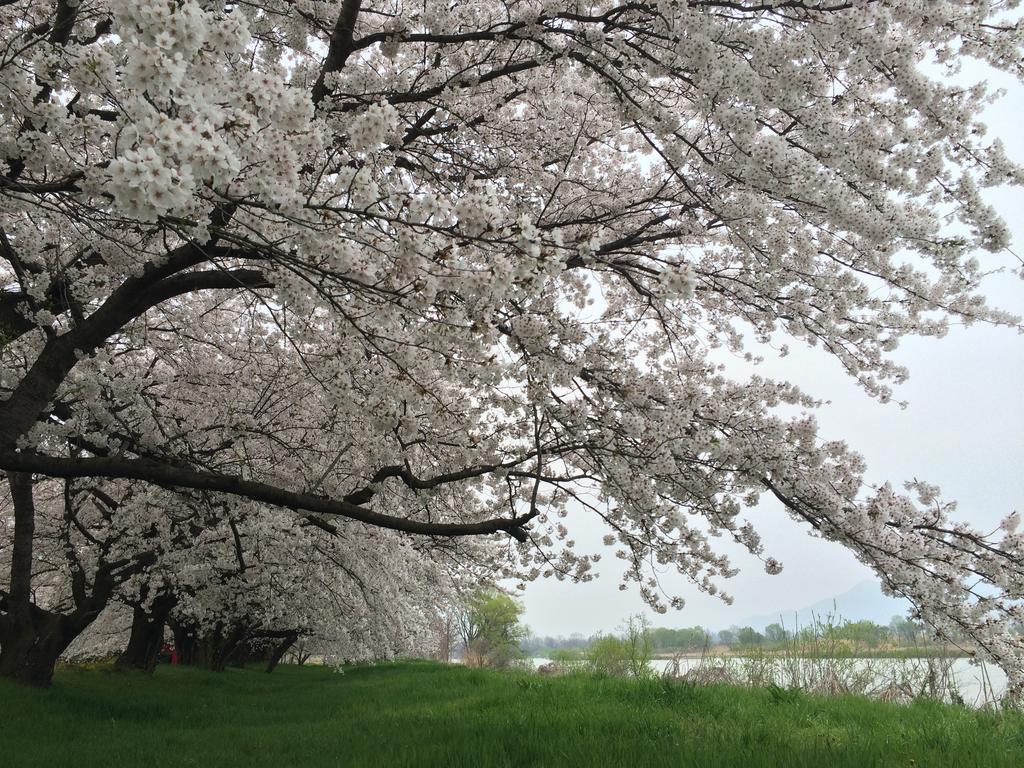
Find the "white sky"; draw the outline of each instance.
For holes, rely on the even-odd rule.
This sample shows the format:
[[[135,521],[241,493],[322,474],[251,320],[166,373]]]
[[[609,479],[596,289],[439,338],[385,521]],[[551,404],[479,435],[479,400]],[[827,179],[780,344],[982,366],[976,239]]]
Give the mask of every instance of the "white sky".
[[[795,382],[811,395],[830,401],[817,411],[821,437],[843,439],[867,459],[869,482],[891,481],[894,486],[915,477],[941,486],[944,498],[959,501],[958,517],[988,530],[1013,509],[1024,511],[1024,340],[1012,329],[976,325],[970,328],[954,327],[944,339],[906,339],[892,357],[910,369],[910,380],[894,391],[894,400],[910,401],[906,409],[874,402],[825,354],[790,341],[791,354],[783,360],[768,360],[760,367],[762,374]],[[669,592],[686,598],[686,608],[660,616],[647,609],[636,589],[618,591],[620,564],[600,542],[600,524],[579,514],[568,521],[580,550],[607,553],[594,570],[602,576],[585,585],[540,578],[524,592],[525,622],[537,635],[565,635],[615,629],[629,613],[646,613],[655,625],[727,627],[751,615],[791,611],[840,594],[873,575],[846,548],[807,536],[806,527],[793,522],[776,503],[765,501],[751,516],[770,554],[784,562],[783,574],[768,577],[759,563],[748,556],[733,558],[741,573],[723,585],[736,601],[730,607],[704,594],[670,571],[661,579]],[[985,113],[991,136],[1002,137],[1011,158],[1024,163],[1024,86],[1012,78],[965,65],[965,80],[987,79],[1008,93]],[[1004,188],[985,195],[1011,227],[1015,251],[1024,255],[1024,191]],[[1024,282],[1008,272],[989,278],[985,291],[993,305],[1024,316]],[[979,254],[984,265],[1008,267],[1015,263],[1014,256]],[[743,367],[735,367],[734,376],[742,375]]]

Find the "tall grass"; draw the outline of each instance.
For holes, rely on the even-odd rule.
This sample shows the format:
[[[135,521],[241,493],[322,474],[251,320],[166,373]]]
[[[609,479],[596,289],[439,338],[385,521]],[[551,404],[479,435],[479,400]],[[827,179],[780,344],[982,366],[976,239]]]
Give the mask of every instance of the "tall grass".
[[[841,637],[832,618],[827,617],[817,621],[810,631],[793,632],[787,640],[771,647],[749,646],[725,654],[706,646],[697,663],[692,665],[681,656],[675,656],[664,674],[700,684],[726,684],[751,688],[798,689],[807,693],[826,696],[855,695],[893,702],[906,702],[925,699],[954,704],[963,704],[953,667],[959,655],[951,648],[930,645],[922,648],[905,646],[898,653],[863,647]],[[999,703],[990,684],[982,687],[982,701],[970,702],[976,706],[995,708]],[[979,662],[984,676],[984,665]]]
[[[547,678],[523,672],[499,672],[422,663],[405,663],[348,669],[342,675],[325,668],[282,668],[270,676],[254,670],[231,670],[220,674],[180,668],[159,668],[153,679],[89,670],[59,670],[52,690],[30,690],[0,683],[0,764],[5,768],[221,767],[273,768],[344,766],[520,768],[531,766],[671,766],[707,768],[927,766],[931,768],[1018,768],[1024,764],[1024,716],[1014,713],[982,712],[925,701],[903,706],[850,697],[821,698],[794,691],[741,689],[718,685],[700,686],[680,680],[616,678],[581,675]]]
[[[904,703],[924,699],[953,704],[965,704],[953,665],[964,655],[953,647],[931,644],[920,645],[906,644],[897,649],[886,649],[850,641],[833,615],[827,615],[799,631],[790,632],[785,641],[724,649],[706,644],[698,659],[686,651],[669,658],[661,676],[701,685],[720,684],[749,688],[796,690],[820,696],[856,695],[888,702]],[[537,670],[544,674],[590,673],[639,678],[653,676],[651,644],[646,639],[648,625],[637,617],[630,617],[620,635],[598,635],[586,650],[573,653],[560,652]],[[1001,706],[983,663],[979,663],[982,685],[977,699],[966,703],[983,708],[997,708]]]

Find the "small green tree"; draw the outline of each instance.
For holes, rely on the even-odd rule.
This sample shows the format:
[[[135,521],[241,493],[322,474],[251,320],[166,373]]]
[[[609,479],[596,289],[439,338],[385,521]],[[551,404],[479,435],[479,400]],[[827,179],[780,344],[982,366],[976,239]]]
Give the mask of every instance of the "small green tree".
[[[594,638],[586,652],[586,658],[589,669],[595,673],[612,676],[626,676],[630,670],[629,652],[626,641],[613,635],[602,635]]]
[[[596,673],[618,676],[648,677],[652,674],[651,661],[653,650],[650,624],[644,616],[637,614],[629,617],[620,629],[622,636],[602,635],[593,640],[587,652],[587,662],[590,669]]]
[[[888,636],[889,632],[887,628],[867,620],[852,622],[846,622],[837,629],[836,636],[842,639],[847,640],[859,646],[866,646],[870,648],[877,648]]]
[[[497,588],[481,588],[465,597],[457,612],[457,619],[466,663],[473,666],[506,667],[523,656],[519,642],[528,634],[526,628],[518,622],[523,608],[514,598]]]
[[[915,622],[899,615],[892,617],[889,625],[889,629],[892,634],[901,644],[908,645],[913,644],[917,641],[919,633],[923,632],[923,627]]]
[[[765,629],[765,638],[769,643],[776,644],[784,643],[788,639],[789,634],[781,624],[777,623],[769,624]]]
[[[739,629],[736,635],[736,639],[739,644],[745,646],[758,646],[762,644],[765,637],[751,627],[747,626]]]
[[[634,677],[647,677],[652,674],[651,661],[653,649],[650,633],[650,624],[646,617],[640,614],[634,614],[628,618],[624,627],[625,643],[628,656],[630,674]]]

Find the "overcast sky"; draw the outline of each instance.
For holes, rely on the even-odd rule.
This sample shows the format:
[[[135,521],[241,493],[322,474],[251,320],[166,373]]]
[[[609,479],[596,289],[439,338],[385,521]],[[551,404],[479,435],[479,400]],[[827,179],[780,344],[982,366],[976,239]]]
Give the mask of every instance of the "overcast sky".
[[[803,349],[793,341],[789,358],[764,361],[762,374],[799,383],[807,392],[829,402],[817,411],[822,438],[842,438],[867,458],[869,482],[892,481],[894,486],[915,477],[941,486],[944,498],[959,502],[957,516],[989,531],[1007,513],[1024,508],[1024,339],[1015,330],[976,325],[970,328],[954,327],[944,339],[907,339],[892,356],[911,370],[910,380],[895,391],[894,400],[910,401],[906,409],[871,401],[840,369],[838,363],[820,351]],[[686,597],[686,608],[659,616],[647,609],[635,588],[623,593],[618,588],[620,564],[609,551],[596,568],[601,577],[585,585],[541,579],[529,585],[524,593],[525,621],[536,635],[558,635],[613,630],[631,613],[646,613],[656,625],[726,627],[753,615],[795,610],[840,594],[873,575],[842,546],[809,537],[805,527],[791,520],[777,503],[765,501],[749,514],[765,541],[766,552],[784,562],[783,574],[769,577],[758,562],[741,554],[733,560],[742,572],[723,585],[736,598],[732,607],[703,594],[671,571],[661,577],[669,592]],[[1024,163],[1024,86],[1010,78],[965,66],[965,80],[986,79],[1007,90],[1007,95],[985,113],[991,135],[1002,137],[1012,158]],[[1024,254],[1024,191],[998,190],[985,195],[1010,224],[1016,253]],[[1024,282],[1008,271],[989,279],[985,291],[993,305],[1024,316]],[[576,515],[568,522],[581,551],[600,551],[601,527],[584,515]],[[1016,257],[981,254],[983,264],[1012,267]],[[736,365],[733,376],[741,375],[746,366]]]

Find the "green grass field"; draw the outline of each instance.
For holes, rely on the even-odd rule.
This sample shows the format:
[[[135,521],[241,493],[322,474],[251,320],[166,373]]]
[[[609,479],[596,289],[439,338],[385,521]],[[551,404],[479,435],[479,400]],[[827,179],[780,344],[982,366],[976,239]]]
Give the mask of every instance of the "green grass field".
[[[0,766],[10,768],[203,766],[285,767],[346,766],[676,766],[785,767],[880,766],[1019,768],[1024,765],[1024,715],[987,713],[923,702],[904,707],[851,698],[823,699],[788,693],[580,676],[544,678],[521,673],[499,673],[413,662],[347,669],[342,675],[326,668],[283,667],[270,676],[254,669],[216,673],[161,666],[153,679],[98,670],[61,669],[51,690],[31,690],[0,682]]]

